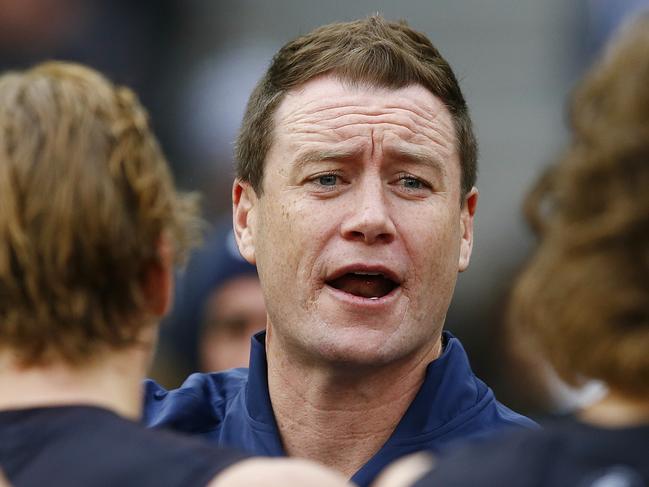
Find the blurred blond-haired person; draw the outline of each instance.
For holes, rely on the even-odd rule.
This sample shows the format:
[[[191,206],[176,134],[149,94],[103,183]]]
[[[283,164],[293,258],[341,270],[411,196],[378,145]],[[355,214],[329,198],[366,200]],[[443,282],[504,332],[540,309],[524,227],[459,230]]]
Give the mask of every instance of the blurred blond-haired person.
[[[51,62],[20,72],[11,72],[0,76],[0,392],[0,466],[15,487],[52,485],[79,486],[206,486],[231,487],[239,485],[346,485],[337,476],[311,464],[257,459],[175,435],[149,430],[133,421],[139,419],[142,399],[141,382],[148,367],[158,331],[158,320],[168,309],[172,286],[172,269],[196,239],[197,215],[194,197],[176,192],[167,164],[147,121],[147,114],[131,90],[114,85],[97,72],[80,65]]]

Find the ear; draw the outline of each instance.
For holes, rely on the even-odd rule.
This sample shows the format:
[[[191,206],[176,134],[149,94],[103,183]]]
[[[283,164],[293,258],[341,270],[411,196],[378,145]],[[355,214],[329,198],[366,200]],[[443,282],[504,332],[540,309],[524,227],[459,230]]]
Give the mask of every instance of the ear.
[[[465,271],[469,265],[472,252],[473,242],[473,228],[474,218],[477,206],[479,192],[475,186],[466,195],[462,205],[460,217],[461,235],[460,250],[458,266],[459,273]]]
[[[232,191],[233,211],[233,227],[237,245],[242,256],[250,263],[256,265],[255,250],[255,244],[254,240],[255,232],[256,215],[258,198],[250,183],[244,182],[237,178],[234,182]]]
[[[154,260],[145,272],[143,282],[143,290],[147,311],[156,317],[161,318],[169,311],[172,301],[174,282],[173,267],[174,269],[173,246],[168,235],[163,233],[160,237],[157,244],[157,249],[158,259]]]

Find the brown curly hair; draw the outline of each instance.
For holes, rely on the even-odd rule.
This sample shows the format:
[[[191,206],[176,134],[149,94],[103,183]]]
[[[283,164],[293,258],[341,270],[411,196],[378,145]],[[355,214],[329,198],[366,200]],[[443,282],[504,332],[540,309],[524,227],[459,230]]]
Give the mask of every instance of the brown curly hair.
[[[560,161],[537,182],[526,203],[528,218],[541,237],[540,247],[518,281],[513,293],[509,316],[510,324],[518,336],[528,336],[563,378],[575,386],[585,378],[601,379],[613,389],[631,396],[649,396],[649,214],[649,15],[631,25],[586,77],[573,95],[570,116],[572,142]]]
[[[273,59],[269,68],[250,96],[236,145],[236,166],[238,178],[251,184],[257,194],[261,195],[265,159],[272,144],[274,113],[288,91],[318,76],[331,73],[346,81],[396,89],[413,84],[420,84],[442,100],[453,118],[461,166],[461,196],[465,196],[475,184],[477,172],[477,144],[467,106],[458,82],[450,66],[425,35],[411,28],[404,22],[390,22],[377,14],[364,19],[322,26],[289,42],[280,49]]]
[[[123,348],[134,344],[147,320],[133,319],[142,315],[142,280],[145,272],[158,258],[158,243],[163,233],[171,238],[177,259],[182,259],[198,235],[197,201],[195,195],[181,195],[176,192],[166,161],[150,128],[146,112],[130,89],[114,85],[97,72],[77,64],[49,62],[23,72],[10,72],[0,77],[0,349],[9,349],[23,366],[43,365],[52,360],[60,360],[72,365],[81,364],[101,350]]]

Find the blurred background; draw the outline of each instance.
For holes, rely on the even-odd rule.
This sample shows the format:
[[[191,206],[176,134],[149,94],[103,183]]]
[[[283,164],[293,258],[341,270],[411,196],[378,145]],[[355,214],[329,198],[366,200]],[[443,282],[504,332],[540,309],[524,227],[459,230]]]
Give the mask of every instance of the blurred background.
[[[229,235],[230,193],[233,143],[248,95],[275,51],[285,42],[320,25],[335,21],[350,20],[378,12],[390,19],[405,19],[415,28],[426,33],[453,66],[471,109],[480,146],[476,240],[471,268],[461,276],[446,326],[464,342],[477,374],[490,384],[504,403],[535,416],[560,411],[568,407],[574,396],[558,385],[543,385],[538,377],[546,375],[544,367],[507,344],[503,327],[503,309],[512,280],[534,244],[519,212],[522,197],[536,175],[557,156],[567,139],[563,106],[570,91],[616,27],[629,16],[649,6],[649,0],[403,0],[397,1],[339,0],[0,0],[0,69],[22,68],[49,58],[81,61],[102,71],[115,81],[135,88],[152,116],[152,121],[181,189],[201,191],[205,218],[214,224],[203,249],[198,251],[180,278],[174,310],[164,324],[153,376],[167,387],[176,387],[189,372],[244,365],[250,334],[263,326],[263,305],[254,270],[239,258]]]

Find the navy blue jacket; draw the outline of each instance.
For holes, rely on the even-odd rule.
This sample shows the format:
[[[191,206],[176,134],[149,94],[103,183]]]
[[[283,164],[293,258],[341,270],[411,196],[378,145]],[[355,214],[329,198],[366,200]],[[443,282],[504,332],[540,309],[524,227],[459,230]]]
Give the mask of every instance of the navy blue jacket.
[[[169,428],[201,436],[215,444],[231,446],[252,454],[268,456],[285,456],[272,409],[268,390],[266,357],[264,344],[265,334],[261,332],[252,338],[250,369],[235,369],[219,373],[191,375],[178,390],[167,391],[153,381],[147,381],[144,420],[149,426]],[[460,341],[445,331],[443,354],[428,365],[424,383],[391,436],[383,446],[351,479],[361,487],[367,486],[387,464],[408,453],[423,450],[440,451],[456,440],[482,439],[508,427],[536,427],[536,423],[497,402],[491,389],[474,375]]]

